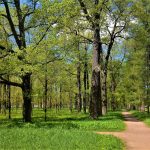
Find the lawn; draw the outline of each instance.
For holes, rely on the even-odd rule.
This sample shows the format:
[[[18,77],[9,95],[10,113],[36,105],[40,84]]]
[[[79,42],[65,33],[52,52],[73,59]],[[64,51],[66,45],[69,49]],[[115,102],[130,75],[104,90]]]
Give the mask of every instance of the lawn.
[[[138,119],[144,122],[146,123],[144,124],[147,124],[150,128],[150,114],[146,113],[148,112],[142,112],[134,111],[132,112],[133,116],[134,116]]]
[[[79,113],[75,112],[71,113],[65,110],[62,110],[56,113],[54,110],[48,111],[48,117],[46,123],[44,120],[44,114],[42,110],[33,110],[33,123],[23,123],[21,117],[20,111],[14,111],[12,114],[13,119],[8,120],[6,116],[0,116],[0,149],[6,149],[10,150],[15,149],[35,149],[66,150],[121,150],[125,147],[121,140],[113,136],[109,135],[97,135],[94,131],[121,131],[125,129],[125,125],[124,125],[122,116],[120,112],[110,112],[105,116],[102,117],[95,121],[91,120],[88,116],[88,114]]]

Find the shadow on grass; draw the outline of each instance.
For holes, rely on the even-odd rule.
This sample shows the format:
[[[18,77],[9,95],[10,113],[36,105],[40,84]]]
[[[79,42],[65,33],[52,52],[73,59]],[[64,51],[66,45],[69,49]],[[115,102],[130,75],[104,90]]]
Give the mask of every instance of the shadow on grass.
[[[75,117],[77,116],[69,117],[59,118],[59,116],[53,117],[47,117],[47,121],[45,123],[44,118],[45,117],[34,117],[32,118],[33,122],[31,123],[24,123],[22,119],[20,118],[10,119],[12,120],[5,119],[1,119],[0,122],[0,128],[4,127],[5,128],[29,128],[46,128],[50,129],[53,128],[70,129],[78,129],[80,128],[79,121],[81,124],[81,122],[86,124],[86,122],[92,122],[93,120],[94,119],[90,119],[88,115],[87,116],[81,117]],[[99,119],[93,121],[100,122],[98,121],[104,122],[116,120],[123,120],[123,119],[122,115],[118,112],[111,112],[104,116],[99,118]]]
[[[138,119],[138,120],[143,121],[148,118],[150,119],[150,114],[149,114],[146,112],[136,112],[138,111],[132,113],[132,115]]]

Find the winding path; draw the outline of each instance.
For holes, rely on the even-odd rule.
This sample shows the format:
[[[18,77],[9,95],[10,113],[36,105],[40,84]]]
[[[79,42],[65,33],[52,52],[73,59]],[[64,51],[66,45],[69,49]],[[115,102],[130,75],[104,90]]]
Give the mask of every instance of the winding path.
[[[124,141],[125,141],[126,146],[127,150],[150,150],[150,128],[146,126],[143,122],[139,121],[135,118],[128,112],[124,112],[122,113],[125,119],[126,129],[124,132],[96,132],[99,134],[111,134],[120,138]]]

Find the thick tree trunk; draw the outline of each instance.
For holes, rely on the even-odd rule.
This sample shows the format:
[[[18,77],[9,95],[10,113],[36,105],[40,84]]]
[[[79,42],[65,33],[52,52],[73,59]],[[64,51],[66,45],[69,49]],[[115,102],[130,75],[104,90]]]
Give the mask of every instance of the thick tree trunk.
[[[30,73],[26,73],[22,78],[23,82],[22,86],[23,100],[23,118],[25,122],[31,122],[32,107],[31,100],[32,102],[31,93],[32,92],[31,85],[31,75]]]
[[[102,105],[103,109],[102,107],[103,111],[102,112],[104,116],[107,112],[107,69],[105,68],[103,72],[102,79],[101,77],[102,81],[102,100],[103,100]]]
[[[90,108],[90,116],[94,119],[95,119],[99,118],[97,117],[102,115],[102,104],[101,93],[101,89],[100,72],[101,69],[100,64],[100,56],[102,51],[102,47],[100,41],[100,35],[99,26],[97,26],[94,31],[94,36],[93,51],[93,55],[92,70],[91,91]]]

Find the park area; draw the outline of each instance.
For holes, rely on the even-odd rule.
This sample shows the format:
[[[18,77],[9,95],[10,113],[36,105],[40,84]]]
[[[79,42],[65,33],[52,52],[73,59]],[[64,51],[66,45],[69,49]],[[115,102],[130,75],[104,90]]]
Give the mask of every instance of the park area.
[[[12,110],[12,118],[10,121],[8,118],[8,114],[4,115],[0,115],[0,134],[1,132],[0,141],[0,149],[9,150],[18,150],[23,149],[27,150],[38,149],[63,150],[100,150],[142,150],[148,150],[150,145],[149,141],[150,135],[150,116],[146,113],[139,112],[135,111],[121,113],[121,111],[112,112],[108,112],[105,116],[101,117],[94,121],[89,118],[87,114],[75,112],[70,112],[66,109],[61,110],[57,112],[54,110],[49,110],[47,115],[47,121],[44,120],[44,112],[41,108],[33,111],[33,123],[24,123],[21,114],[21,110]],[[141,122],[143,120],[145,124]]]
[[[150,150],[150,4],[149,0],[45,0],[0,0],[0,150]]]

